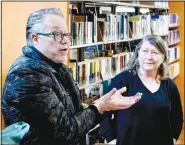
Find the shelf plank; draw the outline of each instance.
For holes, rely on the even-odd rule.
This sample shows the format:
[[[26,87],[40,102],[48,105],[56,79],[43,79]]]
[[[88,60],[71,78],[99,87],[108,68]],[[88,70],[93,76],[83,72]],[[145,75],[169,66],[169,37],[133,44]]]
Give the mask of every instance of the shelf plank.
[[[180,41],[179,39],[177,42],[170,44],[167,45],[170,46],[178,44]]]
[[[107,56],[108,57],[99,57],[91,59],[85,59],[84,61],[78,62],[78,65],[86,64],[86,63],[98,61],[106,58],[111,58]],[[121,53],[112,55],[111,57],[122,56],[128,54],[126,53],[131,53],[129,52],[123,52]]]
[[[169,78],[174,79],[175,79],[181,74],[178,74],[174,76]]]
[[[170,61],[169,64],[171,64],[175,62],[180,60],[180,58],[177,58],[177,59]]]
[[[135,40],[143,39],[145,36],[141,36],[143,37],[133,38],[131,38],[119,40],[115,40],[105,41],[97,42],[88,44],[84,44],[80,45],[70,46],[70,49],[74,49],[79,48],[91,46],[103,44],[118,43],[123,42],[127,42]],[[160,36],[165,36],[169,34],[167,34],[157,34]]]
[[[104,5],[116,5],[120,6],[135,7],[144,8],[159,9],[163,9],[166,10],[170,8],[166,7],[168,8],[162,7],[160,7],[152,5],[147,5],[135,4],[131,3],[119,2],[96,2],[96,6],[97,4]],[[93,3],[92,1],[91,3]]]
[[[169,25],[169,28],[175,28],[181,26],[179,25]]]
[[[78,62],[78,65],[86,64],[92,62],[98,61],[106,58],[110,58],[108,57],[96,57],[98,58],[88,59],[83,60],[85,61]]]
[[[91,46],[103,44],[102,40],[101,42],[98,42],[87,44],[78,45],[70,46],[70,49],[73,49],[78,48]]]

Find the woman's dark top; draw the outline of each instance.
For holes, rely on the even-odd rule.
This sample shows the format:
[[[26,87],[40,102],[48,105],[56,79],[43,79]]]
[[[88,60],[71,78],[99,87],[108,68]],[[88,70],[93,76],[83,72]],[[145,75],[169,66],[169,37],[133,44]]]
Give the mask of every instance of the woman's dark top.
[[[179,92],[177,87],[173,80],[169,78],[166,80],[162,80],[159,89],[153,93],[143,84],[138,75],[128,71],[124,71],[116,76],[112,81],[110,85],[105,93],[109,92],[114,87],[118,89],[126,85],[127,91],[123,94],[127,96],[132,96],[139,92],[143,93],[141,100],[134,105],[130,108],[125,110],[121,110],[113,112],[104,113],[110,117],[105,118],[101,123],[101,133],[105,138],[108,142],[117,137],[117,144],[120,145],[173,145],[173,138],[178,139],[182,128],[183,118],[181,101]],[[114,119],[111,119],[113,113],[114,115]]]

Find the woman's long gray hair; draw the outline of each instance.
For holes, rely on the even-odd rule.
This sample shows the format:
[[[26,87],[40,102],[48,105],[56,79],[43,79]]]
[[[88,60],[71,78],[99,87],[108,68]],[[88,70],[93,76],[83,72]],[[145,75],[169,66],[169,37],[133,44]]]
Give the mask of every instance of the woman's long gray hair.
[[[165,45],[164,41],[160,36],[156,35],[147,35],[138,45],[132,57],[130,58],[127,66],[127,70],[131,71],[132,72],[136,73],[138,68],[139,68],[138,54],[141,47],[144,42],[148,42],[159,50],[159,52],[161,52],[164,56],[164,62],[159,66],[158,71],[158,75],[160,75],[160,80],[164,80],[168,78],[169,76],[168,62],[167,55],[167,49]]]

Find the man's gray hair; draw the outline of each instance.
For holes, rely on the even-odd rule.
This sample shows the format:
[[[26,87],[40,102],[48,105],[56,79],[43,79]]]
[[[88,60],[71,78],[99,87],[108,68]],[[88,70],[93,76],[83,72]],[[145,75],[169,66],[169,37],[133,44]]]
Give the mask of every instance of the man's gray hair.
[[[62,17],[64,17],[63,14],[60,9],[54,8],[45,8],[47,9],[42,9],[34,12],[30,14],[30,15],[27,21],[26,32],[27,45],[30,46],[32,46],[32,43],[31,34],[39,31],[40,29],[38,28],[42,25],[40,25],[42,22],[45,15],[50,14],[58,15]]]

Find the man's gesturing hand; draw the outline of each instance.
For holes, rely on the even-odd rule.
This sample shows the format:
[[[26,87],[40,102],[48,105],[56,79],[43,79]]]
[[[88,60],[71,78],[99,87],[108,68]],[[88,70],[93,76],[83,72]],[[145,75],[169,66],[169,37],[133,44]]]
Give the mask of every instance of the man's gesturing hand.
[[[126,91],[126,87],[124,87],[118,90],[114,88],[108,93],[101,97],[100,99],[96,100],[94,105],[98,108],[99,112],[101,112],[113,110],[126,109],[130,107],[134,104],[141,99],[142,94],[140,93],[138,93],[134,96],[127,97],[120,95]]]

